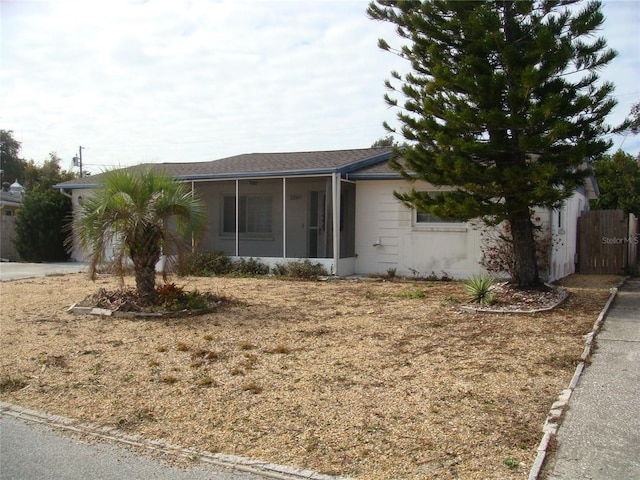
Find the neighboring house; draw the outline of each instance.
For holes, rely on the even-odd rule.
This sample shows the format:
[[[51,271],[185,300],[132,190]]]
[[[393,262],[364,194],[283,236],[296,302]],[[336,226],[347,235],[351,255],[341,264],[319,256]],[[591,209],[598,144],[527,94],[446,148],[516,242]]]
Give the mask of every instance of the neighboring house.
[[[399,276],[448,276],[454,278],[466,278],[481,271],[482,243],[481,229],[473,222],[444,221],[406,207],[395,198],[393,192],[413,188],[434,191],[439,190],[424,182],[409,183],[387,165],[393,150],[389,147],[348,150],[287,153],[260,153],[240,155],[209,162],[148,164],[128,168],[132,170],[150,168],[162,170],[189,184],[205,203],[209,218],[207,231],[196,247],[197,251],[221,251],[232,257],[253,257],[271,265],[293,260],[307,259],[323,264],[329,272],[340,276],[356,274],[385,274],[393,270]],[[586,191],[578,191],[560,212],[539,212],[540,223],[548,222],[551,232],[564,238],[561,248],[555,248],[550,262],[551,270],[544,278],[554,279],[574,272],[575,226],[580,212],[588,206]],[[101,174],[68,181],[54,186],[72,194],[73,207],[77,208],[81,199],[100,183]],[[77,260],[83,260],[83,253],[76,248],[72,256]]]
[[[7,182],[3,183],[0,192],[0,258],[4,261],[15,261],[19,260],[19,256],[13,244],[15,229],[15,218],[17,210],[22,206],[22,196],[24,189],[17,181],[12,184]]]

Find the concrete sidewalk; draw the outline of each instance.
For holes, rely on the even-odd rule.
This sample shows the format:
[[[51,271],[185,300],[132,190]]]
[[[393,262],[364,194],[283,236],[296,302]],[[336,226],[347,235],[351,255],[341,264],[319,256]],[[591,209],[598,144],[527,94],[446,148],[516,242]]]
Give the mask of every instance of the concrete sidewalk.
[[[557,450],[548,458],[546,480],[624,480],[640,478],[640,278],[627,281],[620,289],[597,337],[597,347],[591,358],[591,362],[583,372],[571,397],[566,415],[557,433]]]

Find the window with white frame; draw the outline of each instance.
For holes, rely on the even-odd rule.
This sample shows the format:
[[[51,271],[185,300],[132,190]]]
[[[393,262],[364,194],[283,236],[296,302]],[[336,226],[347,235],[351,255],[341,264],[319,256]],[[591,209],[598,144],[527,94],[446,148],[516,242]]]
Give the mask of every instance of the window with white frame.
[[[268,234],[272,233],[272,197],[268,195],[248,195],[238,197],[238,232],[252,234]],[[223,233],[236,233],[236,196],[225,196],[223,200]]]
[[[463,223],[463,220],[453,219],[444,219],[432,214],[431,213],[414,209],[415,215],[415,225],[443,224],[448,224],[452,223],[456,224]],[[438,193],[436,192],[429,192],[429,196],[433,197]]]
[[[416,224],[421,224],[444,223],[460,223],[463,221],[457,220],[451,220],[443,219],[434,215],[430,213],[416,210]]]

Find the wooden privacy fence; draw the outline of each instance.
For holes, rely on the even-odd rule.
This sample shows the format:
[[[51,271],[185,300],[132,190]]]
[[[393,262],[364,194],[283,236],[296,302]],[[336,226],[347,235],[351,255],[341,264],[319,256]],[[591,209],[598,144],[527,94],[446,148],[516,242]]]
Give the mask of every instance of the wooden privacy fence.
[[[635,265],[637,261],[638,223],[637,218],[632,215],[627,216],[622,210],[595,210],[583,213],[578,220],[578,272],[585,274],[623,274],[630,265]]]
[[[4,210],[0,216],[0,258],[12,261],[19,261],[19,256],[13,244],[13,240],[15,236],[15,217],[13,216],[4,215]]]

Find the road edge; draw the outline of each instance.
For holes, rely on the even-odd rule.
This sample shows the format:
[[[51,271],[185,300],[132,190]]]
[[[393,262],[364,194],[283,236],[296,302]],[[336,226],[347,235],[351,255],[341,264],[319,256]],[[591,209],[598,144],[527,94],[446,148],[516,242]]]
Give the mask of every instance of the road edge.
[[[128,446],[142,448],[157,453],[186,458],[204,464],[213,465],[227,470],[253,474],[275,480],[354,480],[347,477],[335,477],[308,470],[295,468],[258,460],[252,460],[239,456],[195,450],[158,441],[147,440],[140,436],[134,436],[128,435],[118,429],[85,423],[66,417],[44,413],[9,403],[0,401],[0,415],[6,415],[23,420],[90,436],[103,440],[117,443]]]

